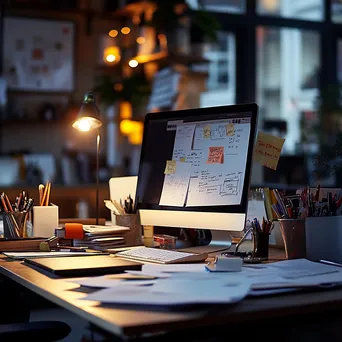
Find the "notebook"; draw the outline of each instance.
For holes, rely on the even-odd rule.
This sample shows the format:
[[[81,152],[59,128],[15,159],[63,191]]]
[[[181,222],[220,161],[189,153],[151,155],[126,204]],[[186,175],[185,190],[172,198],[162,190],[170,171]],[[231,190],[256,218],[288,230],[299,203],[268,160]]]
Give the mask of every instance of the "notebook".
[[[99,275],[121,273],[127,270],[141,270],[142,264],[134,261],[129,261],[108,255],[96,255],[92,256],[67,257],[45,258],[26,259],[23,261],[27,264],[32,265],[59,276],[68,277],[75,277]]]

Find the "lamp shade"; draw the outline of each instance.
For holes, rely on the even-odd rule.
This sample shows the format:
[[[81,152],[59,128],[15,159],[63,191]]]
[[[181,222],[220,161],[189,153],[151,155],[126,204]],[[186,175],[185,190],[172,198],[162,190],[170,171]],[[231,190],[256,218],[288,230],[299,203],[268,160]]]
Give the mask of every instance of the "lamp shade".
[[[72,125],[72,127],[81,131],[86,132],[91,130],[100,128],[102,126],[102,122],[100,118],[100,113],[96,103],[94,94],[91,92],[87,92],[84,97],[83,103],[77,116]]]

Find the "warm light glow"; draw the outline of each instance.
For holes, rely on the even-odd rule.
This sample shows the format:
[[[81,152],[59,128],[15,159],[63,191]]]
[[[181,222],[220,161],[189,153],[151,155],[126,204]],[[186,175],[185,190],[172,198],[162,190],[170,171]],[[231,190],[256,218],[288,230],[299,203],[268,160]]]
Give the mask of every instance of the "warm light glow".
[[[137,43],[140,44],[144,44],[146,41],[147,40],[143,37],[138,37],[136,40]]]
[[[161,49],[163,51],[167,50],[167,38],[165,34],[159,34],[158,37]]]
[[[102,126],[102,122],[99,120],[95,118],[91,117],[83,117],[79,119],[78,119],[73,123],[72,127],[80,131],[84,132],[88,132],[91,130],[98,128]]]
[[[103,57],[104,61],[108,63],[119,62],[121,58],[120,54],[120,50],[119,47],[115,46],[110,46],[104,49]]]
[[[125,119],[120,122],[120,132],[125,135],[129,135],[130,134],[134,131],[136,126],[135,127],[136,122],[128,119]]]
[[[138,25],[140,24],[141,20],[139,15],[137,14],[133,16],[132,20],[133,24]]]
[[[124,27],[121,29],[121,33],[126,35],[130,33],[131,29],[128,27]]]
[[[106,56],[106,60],[111,63],[112,62],[114,62],[116,58],[114,55],[110,54]]]
[[[85,132],[89,131],[91,126],[88,120],[86,119],[88,118],[82,118],[81,120],[77,121],[77,125],[79,130]]]
[[[279,4],[278,0],[263,0],[262,3],[262,7],[269,12],[276,12],[278,10]]]
[[[113,29],[109,31],[109,36],[113,38],[114,38],[118,35],[118,31],[114,29]]]
[[[120,104],[120,118],[123,119],[131,119],[132,117],[132,106],[130,102],[126,101],[122,101]]]
[[[120,83],[116,83],[114,86],[114,90],[119,92],[123,90],[123,85]]]
[[[137,62],[139,61],[137,61],[133,59],[129,61],[129,66],[133,68],[137,67],[139,63]]]
[[[136,121],[135,128],[132,133],[130,133],[128,137],[129,143],[133,144],[134,145],[141,145],[143,137],[143,123],[141,122],[137,122]]]

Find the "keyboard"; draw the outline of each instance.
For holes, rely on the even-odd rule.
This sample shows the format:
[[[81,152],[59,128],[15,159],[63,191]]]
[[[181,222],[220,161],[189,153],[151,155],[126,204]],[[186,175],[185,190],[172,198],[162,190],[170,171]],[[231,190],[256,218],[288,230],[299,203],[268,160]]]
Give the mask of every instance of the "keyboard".
[[[181,252],[172,250],[168,250],[156,248],[142,247],[138,248],[135,248],[116,253],[116,256],[132,260],[146,262],[150,262],[162,264],[188,263],[194,262],[198,262],[206,260],[208,256],[206,253],[198,254],[185,252]]]

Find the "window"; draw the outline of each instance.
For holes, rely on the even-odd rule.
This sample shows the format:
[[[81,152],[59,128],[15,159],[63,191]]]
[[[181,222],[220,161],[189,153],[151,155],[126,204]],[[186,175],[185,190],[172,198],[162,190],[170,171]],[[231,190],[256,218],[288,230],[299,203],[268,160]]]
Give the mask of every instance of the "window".
[[[284,152],[292,153],[301,152],[301,130],[300,123],[304,114],[315,110],[316,99],[318,95],[318,78],[320,66],[320,37],[317,32],[286,28],[281,28],[257,27],[257,100],[260,106],[260,121],[269,120],[283,120],[286,124],[286,141],[284,147]]]
[[[257,5],[257,10],[258,14],[264,15],[268,15],[277,16],[295,19],[299,19],[315,21],[322,21],[324,17],[324,0],[258,0]]]
[[[235,13],[241,13],[245,12],[245,0],[187,0],[187,4],[194,9],[198,8],[200,4],[204,6],[204,8],[210,11],[216,12]]]

